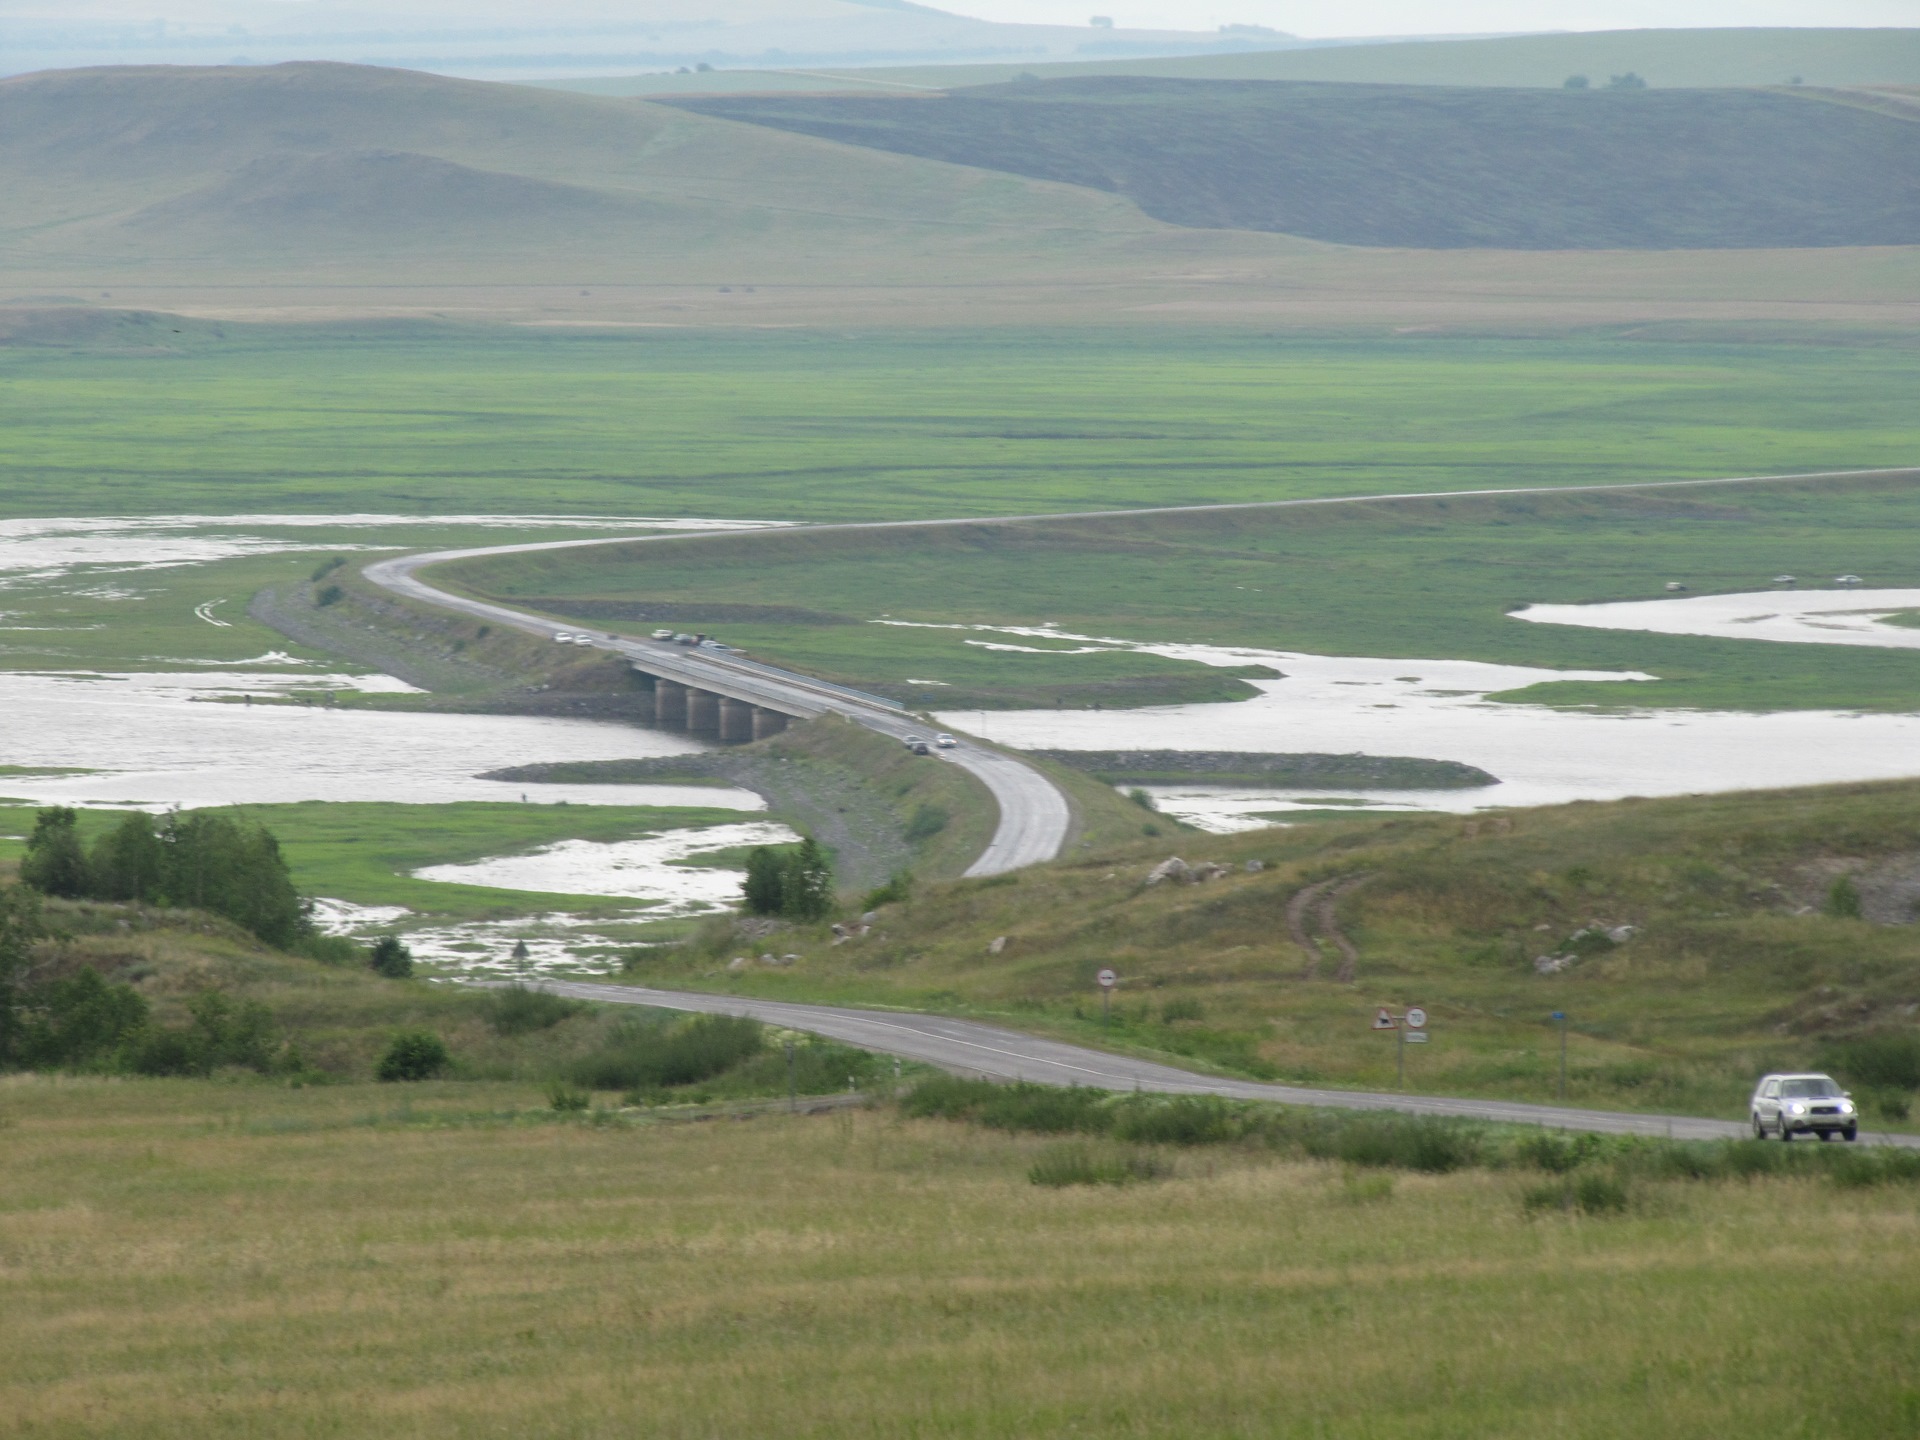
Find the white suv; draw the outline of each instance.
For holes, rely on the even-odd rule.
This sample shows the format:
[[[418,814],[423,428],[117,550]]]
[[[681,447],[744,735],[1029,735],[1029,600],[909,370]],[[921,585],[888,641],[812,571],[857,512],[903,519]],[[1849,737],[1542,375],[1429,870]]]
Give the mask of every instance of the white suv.
[[[1850,1143],[1857,1138],[1858,1112],[1852,1100],[1835,1081],[1822,1073],[1770,1074],[1760,1080],[1750,1102],[1750,1118],[1755,1139],[1762,1139],[1775,1132],[1782,1141],[1791,1141],[1796,1134],[1815,1133],[1825,1142],[1837,1133]]]

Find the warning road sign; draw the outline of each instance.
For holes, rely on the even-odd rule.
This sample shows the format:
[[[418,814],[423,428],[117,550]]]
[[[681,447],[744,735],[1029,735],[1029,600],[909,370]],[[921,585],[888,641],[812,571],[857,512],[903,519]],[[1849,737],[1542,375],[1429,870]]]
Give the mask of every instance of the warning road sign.
[[[1406,1012],[1405,1020],[1408,1027],[1413,1030],[1423,1029],[1426,1025],[1427,1015],[1423,1008],[1413,1007]]]
[[[1389,1030],[1397,1028],[1398,1022],[1388,1009],[1382,1007],[1377,1012],[1372,1027],[1377,1030]]]

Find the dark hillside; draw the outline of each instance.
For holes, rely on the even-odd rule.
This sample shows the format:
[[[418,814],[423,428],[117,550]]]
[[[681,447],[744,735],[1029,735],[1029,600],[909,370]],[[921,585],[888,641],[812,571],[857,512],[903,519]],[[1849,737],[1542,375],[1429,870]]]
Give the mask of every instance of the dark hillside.
[[[1342,244],[1417,248],[1644,249],[1893,245],[1920,242],[1920,129],[1895,116],[1760,90],[1546,91],[1090,77],[981,87],[935,98],[799,97],[718,98],[675,102],[685,109],[848,143],[1125,194],[1154,218],[1186,226],[1283,232]]]

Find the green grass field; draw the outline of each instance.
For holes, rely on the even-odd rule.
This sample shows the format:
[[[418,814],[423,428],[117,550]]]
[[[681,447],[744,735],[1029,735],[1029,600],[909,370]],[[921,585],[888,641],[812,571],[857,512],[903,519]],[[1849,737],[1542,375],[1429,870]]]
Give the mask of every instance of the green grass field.
[[[1920,445],[1912,404],[1920,351],[1809,333],[1798,343],[1728,344],[1615,337],[1479,341],[1424,337],[1312,341],[1254,335],[979,331],[929,336],[824,333],[565,337],[486,330],[369,335],[232,328],[172,356],[0,349],[0,374],[13,420],[0,437],[9,515],[310,512],[666,514],[797,520],[883,519],[1770,472],[1912,463]]]
[[[753,653],[858,684],[920,695],[923,704],[963,709],[992,703],[994,685],[1071,705],[1129,703],[1106,677],[1126,671],[1147,678],[1172,662],[1121,653],[1074,654],[1075,642],[872,624],[882,617],[936,626],[1058,624],[1065,632],[1152,642],[1202,642],[1332,654],[1491,661],[1539,667],[1651,672],[1653,684],[1549,683],[1508,696],[1547,703],[1752,709],[1851,708],[1906,710],[1920,703],[1920,657],[1910,651],[1659,635],[1518,622],[1506,613],[1525,604],[1656,598],[1676,579],[1698,592],[1765,590],[1776,573],[1800,574],[1811,585],[1845,572],[1867,575],[1874,586],[1920,586],[1907,536],[1920,521],[1920,496],[1910,476],[1595,495],[1422,499],[1354,506],[819,535],[759,535],[462,563],[446,572],[470,587],[513,600],[543,600],[563,614],[569,599],[672,596],[684,612],[703,598],[724,606],[710,627]],[[812,615],[814,624],[752,622],[751,605],[771,615]],[[1023,654],[980,649],[982,638],[1057,653]],[[904,687],[904,677],[944,682],[953,688]]]
[[[1538,1177],[1481,1171],[1354,1181],[1334,1166],[1235,1153],[1172,1155],[1175,1177],[1152,1184],[1042,1189],[1026,1179],[1047,1142],[888,1114],[678,1127],[553,1123],[532,1085],[319,1088],[20,1078],[0,1086],[9,1162],[0,1182],[0,1338],[9,1356],[0,1396],[11,1430],[42,1436],[716,1436],[1485,1436],[1886,1437],[1920,1424],[1914,1380],[1916,1213],[1905,1187],[1844,1191],[1806,1179],[1654,1186],[1622,1216],[1528,1218],[1520,1197]]]

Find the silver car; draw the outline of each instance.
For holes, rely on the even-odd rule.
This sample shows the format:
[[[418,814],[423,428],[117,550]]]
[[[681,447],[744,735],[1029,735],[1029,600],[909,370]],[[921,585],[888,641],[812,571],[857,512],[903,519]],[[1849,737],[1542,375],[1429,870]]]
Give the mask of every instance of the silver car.
[[[1750,1116],[1754,1137],[1761,1140],[1774,1133],[1783,1141],[1790,1141],[1798,1134],[1817,1134],[1823,1142],[1838,1134],[1850,1143],[1857,1138],[1858,1111],[1849,1095],[1832,1078],[1819,1073],[1769,1074],[1760,1080],[1750,1102]]]

